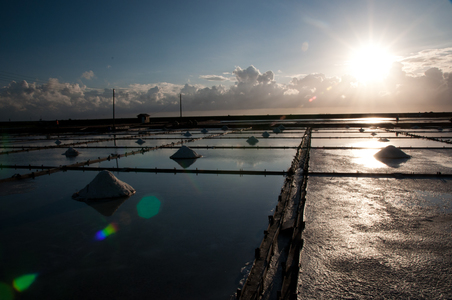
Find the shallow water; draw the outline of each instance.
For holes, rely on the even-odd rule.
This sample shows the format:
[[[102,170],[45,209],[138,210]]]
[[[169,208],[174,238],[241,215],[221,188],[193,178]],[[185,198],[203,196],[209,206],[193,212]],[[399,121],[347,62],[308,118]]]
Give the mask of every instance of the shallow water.
[[[158,299],[226,299],[235,292],[243,275],[240,270],[254,259],[254,250],[260,243],[275,205],[285,176],[166,174],[124,172],[115,174],[121,180],[133,186],[138,191],[132,197],[107,203],[88,204],[72,200],[72,194],[86,186],[96,175],[96,171],[66,171],[27,180],[2,183],[0,191],[0,257],[2,264],[0,275],[0,286],[11,289],[14,281],[24,275],[35,277],[31,285],[20,293],[20,299],[110,299],[114,298],[139,299],[150,297]],[[218,149],[207,147],[198,151],[204,156],[187,168],[209,169],[286,171],[295,155],[296,149]],[[135,137],[130,139],[116,139],[117,148],[86,148],[85,144],[75,148],[81,153],[77,157],[69,158],[62,154],[66,147],[0,155],[0,164],[60,166],[105,157],[113,153],[122,154],[137,146]],[[178,148],[165,148],[90,165],[91,167],[148,168],[183,168],[177,162],[169,158]],[[173,139],[143,138],[146,142],[142,147],[166,144],[180,140],[180,135],[162,135]],[[280,146],[298,146],[302,138],[273,140],[268,144]],[[7,178],[17,173],[25,174],[36,170],[20,169],[2,169],[0,178]],[[208,139],[228,146],[237,142],[247,145],[244,139]],[[54,140],[37,141],[24,139],[19,142],[25,145],[52,144]],[[115,141],[86,144],[92,146],[114,146]],[[73,142],[88,139],[87,135],[72,138]],[[109,138],[98,135],[92,138]]]
[[[452,192],[450,180],[409,179],[341,178],[309,177],[305,213],[306,228],[303,233],[304,245],[301,255],[301,267],[299,276],[298,299],[450,299],[452,295],[450,287],[452,276],[452,210]]]
[[[253,260],[254,250],[260,243],[284,180],[283,176],[216,175],[136,173],[132,171],[114,174],[120,179],[133,186],[138,192],[129,199],[95,205],[74,201],[70,195],[86,186],[94,177],[97,171],[67,171],[28,180],[5,183],[0,187],[0,258],[1,262],[0,285],[11,287],[14,279],[26,274],[35,274],[36,278],[27,290],[15,294],[22,299],[110,299],[114,298],[141,299],[149,297],[159,299],[227,299],[236,289],[242,276],[241,269]],[[299,285],[299,299],[341,297],[358,298],[379,296],[379,284],[385,288],[386,296],[408,297],[418,295],[414,284],[421,284],[427,297],[450,296],[440,283],[450,280],[450,259],[437,253],[435,235],[445,237],[439,249],[450,257],[450,232],[451,194],[449,180],[395,180],[343,178],[313,177],[309,178],[304,260]],[[260,139],[259,131],[235,133],[226,138],[203,139],[186,144],[207,147],[193,150],[204,156],[186,167],[169,158],[178,148],[166,148],[91,165],[95,167],[144,168],[173,168],[272,171],[287,170],[297,149],[259,149],[259,146],[294,147],[300,145],[302,132],[287,130],[276,139]],[[309,171],[328,172],[399,172],[452,173],[451,149],[408,149],[403,151],[412,156],[409,160],[393,162],[378,161],[372,156],[378,149],[358,150],[312,149]],[[413,138],[398,138],[395,134],[368,127],[363,134],[354,129],[331,129],[314,131],[313,136],[333,137],[329,139],[313,139],[313,146],[382,147],[388,145],[422,147],[442,147],[445,143]],[[129,147],[137,147],[135,134],[124,132],[121,136],[130,138],[116,141],[117,149],[76,147],[81,153],[75,159],[61,155],[67,147],[0,155],[1,164],[65,165],[132,151]],[[180,141],[181,132],[142,137],[147,142],[141,147],[150,147]],[[440,292],[433,291],[430,285],[411,274],[422,271],[425,266]],[[0,179],[16,173],[29,174],[29,170],[2,169]],[[244,138],[253,135],[259,139],[259,143],[251,147]],[[251,149],[219,149],[215,146],[249,146]],[[87,144],[93,146],[114,146],[114,141]],[[78,141],[91,136],[85,135],[76,137],[67,135],[68,140]],[[386,135],[392,142],[382,143],[376,140]],[[391,286],[380,280],[389,273]],[[53,143],[53,137],[48,141],[28,141],[32,146],[38,142]],[[437,136],[432,129],[421,134]],[[420,268],[410,263],[410,258],[419,263]],[[398,277],[405,279],[396,289]],[[208,136],[203,134],[195,133],[193,138]],[[110,136],[97,134],[94,138],[106,138]],[[421,247],[420,255],[414,249]],[[26,139],[19,142],[27,146]],[[374,130],[376,137],[369,136]]]
[[[376,160],[373,155],[380,149],[312,149],[310,155],[309,168],[310,172],[332,172],[330,176],[310,176],[308,180],[307,199],[304,213],[305,229],[302,235],[304,245],[300,256],[301,262],[298,285],[298,299],[452,299],[450,284],[452,277],[452,187],[450,179],[412,179],[335,177],[333,172],[422,173],[434,173],[452,174],[452,151],[448,144],[416,138],[400,138],[384,133],[390,140],[389,144],[376,141],[383,133],[378,133],[375,139],[313,139],[312,146],[383,147],[390,144],[400,147],[449,147],[449,149],[402,149],[412,158],[401,160]],[[349,132],[319,132],[312,136],[350,137]],[[434,132],[424,130],[416,134],[436,136]],[[360,136],[356,133],[352,133],[356,137]]]
[[[78,172],[74,171],[26,181],[27,189],[20,187],[23,193],[2,195],[0,225],[2,262],[1,281],[7,283],[24,274],[38,274],[34,283],[21,295],[21,299],[108,299],[122,297],[129,299],[141,299],[151,296],[158,299],[184,298],[189,299],[227,298],[237,288],[241,267],[253,259],[254,249],[260,242],[267,224],[267,215],[272,214],[284,177],[220,176],[185,174],[146,174],[124,173],[117,174],[118,178],[131,184],[138,192],[121,204],[112,216],[104,216],[116,208],[93,207],[71,199],[72,193],[84,187],[95,176],[95,172]],[[159,203],[155,215],[140,217],[140,204],[145,207],[149,200]],[[117,231],[102,240],[96,239],[96,234],[110,224],[115,224]],[[23,182],[16,182],[4,187],[14,191],[14,185]]]

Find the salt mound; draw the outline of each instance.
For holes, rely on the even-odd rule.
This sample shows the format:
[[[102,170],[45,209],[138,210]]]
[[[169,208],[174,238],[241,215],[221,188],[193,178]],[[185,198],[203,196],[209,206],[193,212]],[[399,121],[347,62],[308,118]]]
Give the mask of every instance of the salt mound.
[[[184,136],[188,137],[193,135],[188,131],[185,133],[184,132]]]
[[[71,147],[69,148],[68,149],[65,153],[61,154],[63,155],[67,155],[65,156],[71,157],[78,156],[79,154],[79,152],[73,148]]]
[[[229,129],[228,126],[227,127],[226,125],[221,128],[221,129],[225,131],[227,131]]]
[[[382,142],[389,142],[390,140],[386,138],[379,138],[379,141]]]
[[[253,145],[259,142],[259,140],[253,136],[249,137],[251,138],[248,138],[246,142],[252,145]]]
[[[204,128],[200,131],[204,134],[208,133],[208,130]]]
[[[264,138],[268,138],[270,135],[266,130],[262,135]]]
[[[277,127],[273,129],[273,132],[276,133],[281,133],[281,130]]]
[[[183,145],[178,151],[171,156],[169,157],[172,159],[190,159],[202,157],[202,155],[200,155],[190,148],[186,146]]]
[[[60,140],[56,140],[55,143],[55,144],[60,145],[62,142]]]
[[[145,143],[145,141],[140,138],[135,142],[140,145],[141,145]]]
[[[400,159],[403,158],[408,158],[412,157],[408,155],[401,150],[392,145],[390,145],[377,152],[374,156],[374,157],[379,158]]]
[[[277,127],[282,131],[286,129],[282,124]]]
[[[373,132],[370,134],[373,136],[377,135],[377,133]]]
[[[115,198],[129,196],[133,195],[136,192],[135,189],[128,184],[116,178],[111,172],[105,170],[98,173],[96,177],[84,188],[72,196],[74,199],[82,201],[89,200],[103,199],[108,198]]]

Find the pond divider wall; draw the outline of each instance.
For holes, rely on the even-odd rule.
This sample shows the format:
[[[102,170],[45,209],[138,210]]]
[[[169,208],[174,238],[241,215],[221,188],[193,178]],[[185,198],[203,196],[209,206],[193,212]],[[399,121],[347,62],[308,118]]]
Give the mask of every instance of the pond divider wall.
[[[297,153],[287,174],[274,214],[269,217],[269,224],[264,233],[264,237],[259,248],[255,248],[255,259],[245,283],[241,289],[237,289],[237,299],[245,300],[264,299],[296,299],[296,292],[299,269],[299,260],[303,242],[301,235],[304,228],[303,214],[304,210],[308,170],[311,135],[311,129],[308,128],[298,148]]]

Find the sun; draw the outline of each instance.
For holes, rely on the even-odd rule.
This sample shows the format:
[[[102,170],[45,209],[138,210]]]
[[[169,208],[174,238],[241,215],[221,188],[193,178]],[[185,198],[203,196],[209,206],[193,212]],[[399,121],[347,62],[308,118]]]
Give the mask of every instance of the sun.
[[[393,55],[390,54],[387,50],[382,47],[370,44],[354,50],[350,56],[349,63],[349,72],[361,82],[368,83],[374,81],[379,81],[385,78],[388,74],[392,64],[395,60]]]

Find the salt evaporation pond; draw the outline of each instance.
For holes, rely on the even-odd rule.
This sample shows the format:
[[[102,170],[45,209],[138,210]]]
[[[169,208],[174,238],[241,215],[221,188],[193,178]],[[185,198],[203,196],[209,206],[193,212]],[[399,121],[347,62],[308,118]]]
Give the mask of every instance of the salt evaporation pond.
[[[195,141],[190,143],[190,145],[199,146],[211,147],[216,146],[230,146],[245,147],[243,146],[250,147],[282,147],[286,146],[287,147],[295,147],[299,146],[301,141],[302,137],[298,138],[278,139],[266,138],[258,137],[259,141],[260,142],[253,146],[246,142],[247,136],[243,136],[245,137],[241,139],[223,139],[219,138],[205,139]]]
[[[36,274],[36,279],[27,290],[21,293],[21,299],[141,299],[149,297],[160,299],[227,299],[235,290],[241,277],[240,269],[253,260],[255,247],[260,243],[267,225],[267,217],[276,204],[280,188],[284,180],[284,176],[244,176],[226,175],[220,176],[185,174],[120,173],[115,175],[120,179],[133,185],[137,193],[122,203],[111,217],[106,217],[95,207],[71,199],[72,193],[85,186],[97,173],[74,171],[9,183],[2,191],[0,230],[2,261],[1,282],[10,283],[23,274]]]
[[[408,160],[392,160],[380,161],[373,156],[379,151],[379,149],[357,150],[359,149],[349,150],[334,150],[312,149],[310,159],[310,171],[315,172],[361,172],[406,173],[426,173],[435,174],[439,172],[450,174],[452,167],[452,154],[451,150],[429,150],[423,149],[409,150],[403,149],[405,153],[412,157]]]
[[[211,170],[237,170],[241,169],[245,170],[258,171],[270,170],[275,171],[282,171],[288,169],[293,158],[296,153],[296,149],[207,149],[193,149],[199,154],[204,157],[196,160],[194,164],[189,167],[190,169]],[[156,150],[140,154],[102,162],[98,165],[101,167],[109,167],[152,168],[167,168],[171,169],[175,168],[180,169],[180,166],[173,160],[168,158],[176,152],[178,148],[163,148]]]

